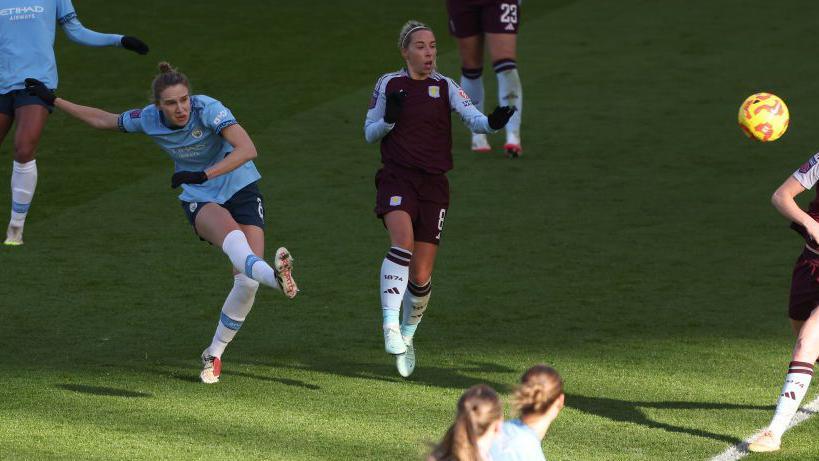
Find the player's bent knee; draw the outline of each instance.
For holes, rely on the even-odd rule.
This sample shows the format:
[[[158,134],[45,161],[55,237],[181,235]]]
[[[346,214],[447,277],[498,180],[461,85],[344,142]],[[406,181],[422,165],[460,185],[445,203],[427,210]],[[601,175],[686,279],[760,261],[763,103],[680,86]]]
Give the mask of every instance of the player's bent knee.
[[[15,146],[14,156],[14,160],[19,163],[27,163],[35,159],[36,151],[36,145],[31,145],[26,144],[19,146]]]

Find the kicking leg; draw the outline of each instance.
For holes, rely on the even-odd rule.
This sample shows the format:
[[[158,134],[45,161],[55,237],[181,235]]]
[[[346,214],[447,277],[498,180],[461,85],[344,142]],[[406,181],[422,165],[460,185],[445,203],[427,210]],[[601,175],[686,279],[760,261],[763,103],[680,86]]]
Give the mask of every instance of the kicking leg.
[[[266,262],[252,251],[246,235],[227,210],[214,203],[208,203],[202,207],[196,217],[195,225],[198,235],[215,245],[220,246],[230,259],[236,271],[244,274],[250,278],[268,286],[279,289],[289,298],[294,298],[298,291],[295,283],[280,283],[279,277],[284,274],[279,274]],[[291,268],[292,259],[286,249],[279,249],[276,256],[276,265],[287,269],[288,274]],[[291,282],[293,277],[289,277]]]

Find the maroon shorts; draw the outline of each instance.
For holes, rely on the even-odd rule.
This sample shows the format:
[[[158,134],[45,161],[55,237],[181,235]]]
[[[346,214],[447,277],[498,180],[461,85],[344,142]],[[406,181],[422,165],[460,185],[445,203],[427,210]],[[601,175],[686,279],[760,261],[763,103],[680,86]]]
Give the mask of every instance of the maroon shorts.
[[[449,17],[449,24],[450,32],[454,37],[462,38],[489,33],[502,33],[517,34],[518,30],[520,15],[519,0],[447,0],[447,9]]]
[[[399,210],[405,211],[410,215],[413,225],[414,240],[427,243],[439,244],[446,214],[449,204],[449,185],[447,177],[443,174],[425,174],[396,169],[392,167],[384,167],[377,172],[375,179],[375,184],[377,190],[375,212],[378,217],[382,219],[389,212]]]
[[[811,313],[819,304],[819,256],[806,248],[796,261],[792,277],[789,305],[789,317],[794,320],[799,320],[803,321],[808,319]]]

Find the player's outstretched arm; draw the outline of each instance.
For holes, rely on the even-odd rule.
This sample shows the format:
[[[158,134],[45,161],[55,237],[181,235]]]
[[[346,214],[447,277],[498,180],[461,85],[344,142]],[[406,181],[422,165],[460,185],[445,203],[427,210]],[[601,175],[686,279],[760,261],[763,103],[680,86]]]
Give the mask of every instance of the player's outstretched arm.
[[[234,148],[231,154],[215,164],[205,172],[210,179],[234,170],[248,161],[254,160],[257,156],[257,151],[254,144],[246,130],[237,123],[222,129],[221,136],[231,144]]]
[[[69,39],[76,43],[88,46],[100,47],[105,46],[114,46],[121,47],[135,52],[139,54],[144,55],[148,53],[149,47],[141,40],[135,37],[116,34],[106,34],[93,31],[84,27],[77,17],[75,12],[60,20],[63,29]]]
[[[48,104],[57,107],[70,115],[83,121],[93,127],[99,129],[117,129],[117,115],[96,108],[79,105],[58,97],[39,80],[31,78],[25,79],[26,91],[31,95],[39,98]]]

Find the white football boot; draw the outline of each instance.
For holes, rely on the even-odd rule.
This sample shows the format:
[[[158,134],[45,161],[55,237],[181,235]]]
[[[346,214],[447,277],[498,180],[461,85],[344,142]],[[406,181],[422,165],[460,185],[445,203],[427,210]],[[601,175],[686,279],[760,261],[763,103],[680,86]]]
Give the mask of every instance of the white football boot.
[[[488,141],[486,134],[477,134],[473,133],[471,143],[471,150],[475,152],[485,153],[491,151],[491,147]]]
[[[295,297],[299,291],[295,281],[292,275],[293,263],[294,259],[286,248],[281,247],[276,250],[274,266],[279,287],[285,295],[287,297],[291,299]]]
[[[402,377],[409,377],[414,371],[416,363],[416,358],[412,337],[403,337],[403,340],[406,346],[406,352],[403,354],[396,355],[396,366],[399,373]]]
[[[17,227],[10,224],[7,230],[7,236],[4,242],[5,245],[14,246],[18,246],[23,244],[23,237],[22,239],[23,231],[23,226]]]
[[[771,452],[779,450],[781,446],[781,439],[777,437],[771,430],[765,430],[748,446],[748,450],[752,452]]]
[[[383,328],[385,345],[385,351],[390,354],[395,355],[403,354],[408,350],[402,338],[399,328],[396,325],[395,327]]]
[[[207,354],[207,349],[202,353],[201,357],[203,368],[200,374],[200,378],[203,383],[210,384],[218,383],[221,373],[221,362],[220,358],[211,356]]]

